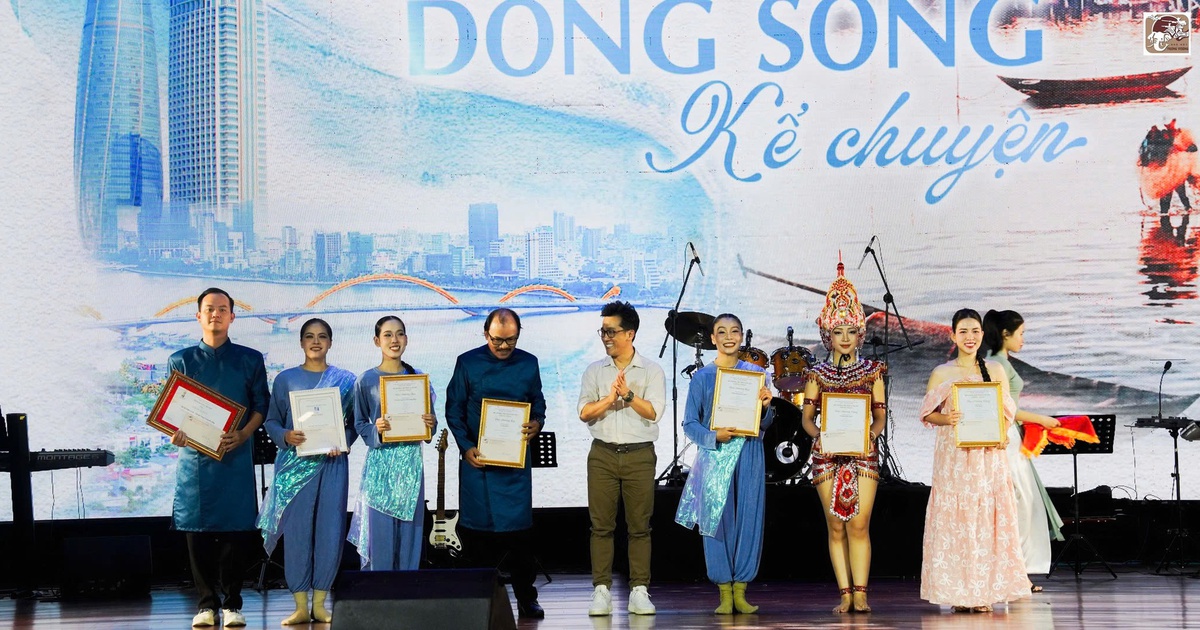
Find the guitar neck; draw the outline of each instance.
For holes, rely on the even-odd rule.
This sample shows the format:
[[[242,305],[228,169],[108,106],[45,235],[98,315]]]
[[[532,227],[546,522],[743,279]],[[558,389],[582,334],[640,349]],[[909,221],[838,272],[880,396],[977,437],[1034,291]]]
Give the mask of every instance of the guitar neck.
[[[437,504],[436,519],[445,519],[444,500],[445,474],[445,451],[444,449],[439,452],[438,463]]]

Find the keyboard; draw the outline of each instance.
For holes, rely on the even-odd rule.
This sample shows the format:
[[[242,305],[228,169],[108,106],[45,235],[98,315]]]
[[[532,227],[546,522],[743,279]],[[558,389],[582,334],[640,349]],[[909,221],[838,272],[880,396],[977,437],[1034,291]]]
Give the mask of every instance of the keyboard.
[[[42,450],[29,453],[30,471],[39,471],[111,465],[116,458],[112,452],[104,450],[82,449],[59,449],[50,451]],[[0,452],[0,472],[7,472],[12,470],[9,452]]]
[[[1132,426],[1136,428],[1153,428],[1173,430],[1182,430],[1186,428],[1195,421],[1185,417],[1163,417],[1154,416],[1150,417],[1137,418]]]

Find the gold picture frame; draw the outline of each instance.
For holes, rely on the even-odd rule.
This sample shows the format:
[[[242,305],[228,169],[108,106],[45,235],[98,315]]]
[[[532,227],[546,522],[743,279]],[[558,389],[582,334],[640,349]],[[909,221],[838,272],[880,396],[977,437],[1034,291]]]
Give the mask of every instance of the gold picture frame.
[[[757,394],[765,384],[765,372],[754,370],[744,370],[732,368],[717,368],[709,425],[709,429],[730,428],[735,436],[759,437],[762,407]],[[739,405],[734,408],[726,408],[721,405],[724,386],[736,382],[738,390],[738,403],[749,397],[753,388],[754,407],[752,413],[748,406]],[[726,423],[729,419],[735,422],[732,426]]]
[[[519,426],[529,422],[532,407],[530,403],[484,398],[481,405],[480,422],[477,445],[478,453],[477,460],[487,465],[514,468],[525,468],[528,449],[528,441]],[[519,417],[508,417],[514,415],[511,411],[504,413],[502,430],[510,432],[514,430],[518,431],[515,441],[512,435],[498,435],[493,437],[488,434],[488,420],[493,410],[517,410],[521,412]],[[495,444],[496,448],[509,450],[516,454],[516,458],[499,456],[489,457],[484,450],[491,444]],[[495,419],[500,420],[502,416],[496,415]],[[518,439],[520,444],[514,444]]]
[[[431,413],[432,403],[430,391],[428,374],[400,374],[398,375],[382,375],[379,380],[380,412],[383,417],[388,418],[388,383],[419,381],[424,400],[424,408],[422,415]],[[427,426],[422,425],[424,430],[420,433],[395,435],[381,435],[380,440],[384,443],[411,442],[428,441],[432,439],[432,430]]]
[[[821,444],[821,454],[828,455],[866,457],[870,452],[870,427],[872,422],[871,409],[872,396],[868,394],[821,392],[821,421],[819,430],[822,437],[827,431],[827,412],[830,408],[830,403],[840,400],[861,402],[863,409],[862,449],[840,449],[832,451],[825,450],[826,440],[822,439]]]
[[[956,447],[963,448],[1000,447],[1004,442],[1006,425],[1003,407],[1003,390],[1000,382],[961,382],[952,384],[952,397],[954,409],[963,412],[963,416],[955,426]],[[996,411],[994,418],[979,413],[992,408],[993,404]],[[968,409],[964,411],[963,406],[965,402]],[[990,399],[994,396],[994,403]]]

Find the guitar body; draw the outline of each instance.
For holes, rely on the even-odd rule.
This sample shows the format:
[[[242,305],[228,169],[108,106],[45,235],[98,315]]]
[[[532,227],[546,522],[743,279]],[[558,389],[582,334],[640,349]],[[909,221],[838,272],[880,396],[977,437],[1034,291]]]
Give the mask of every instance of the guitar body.
[[[456,513],[452,518],[448,517],[440,519],[434,518],[429,540],[430,545],[435,549],[446,551],[452,557],[456,557],[462,549],[461,543],[456,533],[456,526],[460,516]]]

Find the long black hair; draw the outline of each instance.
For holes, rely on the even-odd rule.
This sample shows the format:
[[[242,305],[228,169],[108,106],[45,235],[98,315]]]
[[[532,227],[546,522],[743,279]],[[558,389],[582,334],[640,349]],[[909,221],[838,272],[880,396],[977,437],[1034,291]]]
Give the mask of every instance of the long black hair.
[[[305,321],[300,330],[300,337],[303,342],[305,332],[311,325],[320,325],[324,327],[331,342],[333,338],[333,332],[329,324],[321,318],[311,318]]]
[[[964,320],[970,319],[979,322],[982,328],[983,320],[976,310],[965,308],[955,312],[952,318],[952,332],[957,329],[957,324]],[[984,356],[983,347],[976,351],[976,362],[979,368],[984,381],[991,381]]]
[[[394,321],[400,324],[405,331],[406,335],[406,325],[399,317],[392,315],[388,315],[377,320],[374,330],[375,331],[374,335],[376,339],[378,339],[383,325],[390,321]],[[401,365],[405,373],[410,374],[416,373],[413,367],[402,360],[401,361]]]
[[[1023,317],[1015,311],[1009,310],[998,311],[994,310],[989,310],[984,317],[982,324],[984,332],[984,343],[993,354],[997,354],[1003,349],[1005,336],[1014,334],[1024,323]]]
[[[739,330],[742,330],[743,326],[739,317],[731,313],[722,313],[715,318],[710,329],[710,334],[715,335],[715,329],[717,324],[720,320],[727,319],[735,321]]]

